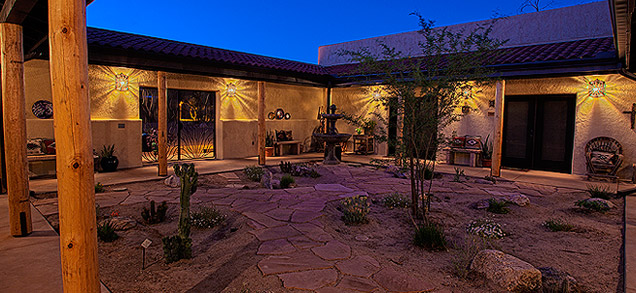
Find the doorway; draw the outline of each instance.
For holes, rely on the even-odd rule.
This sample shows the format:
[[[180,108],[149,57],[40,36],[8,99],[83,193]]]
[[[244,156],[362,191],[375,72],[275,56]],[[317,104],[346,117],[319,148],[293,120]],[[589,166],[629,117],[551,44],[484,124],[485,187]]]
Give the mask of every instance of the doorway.
[[[506,96],[504,111],[504,121],[502,155],[502,165],[508,167],[559,172],[566,173],[571,173],[574,136],[575,109],[576,95],[529,95],[527,96]]]

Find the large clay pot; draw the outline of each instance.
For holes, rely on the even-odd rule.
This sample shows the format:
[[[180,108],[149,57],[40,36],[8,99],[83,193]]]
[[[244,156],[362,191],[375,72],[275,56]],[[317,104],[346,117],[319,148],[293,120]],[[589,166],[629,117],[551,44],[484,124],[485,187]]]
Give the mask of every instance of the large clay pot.
[[[119,163],[118,158],[115,156],[111,156],[113,157],[101,158],[100,163],[103,172],[112,172],[116,171],[117,168]]]
[[[274,155],[274,147],[265,147],[265,156],[268,157],[273,157]]]
[[[490,159],[482,159],[482,166],[485,167],[491,167],[492,165],[492,160]]]

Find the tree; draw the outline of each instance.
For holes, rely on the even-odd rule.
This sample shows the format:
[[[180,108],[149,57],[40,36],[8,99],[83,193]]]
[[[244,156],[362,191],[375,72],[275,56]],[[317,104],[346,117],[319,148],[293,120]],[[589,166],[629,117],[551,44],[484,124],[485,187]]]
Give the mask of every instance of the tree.
[[[409,170],[411,175],[411,210],[413,215],[426,219],[430,206],[433,173],[435,168],[435,156],[445,138],[440,131],[461,117],[461,111],[457,111],[458,106],[470,93],[472,87],[478,87],[488,82],[493,72],[486,66],[489,59],[496,57],[496,50],[504,43],[490,36],[494,21],[486,25],[477,25],[469,31],[452,31],[447,28],[433,28],[434,22],[425,19],[414,13],[418,17],[421,28],[419,32],[423,37],[423,41],[419,43],[423,57],[411,58],[384,43],[380,43],[381,54],[372,54],[367,47],[358,51],[341,51],[359,66],[350,74],[366,76],[365,83],[372,84],[380,81],[384,86],[381,106],[393,108],[390,115],[397,115],[401,121],[401,135],[388,142],[396,146],[396,160]]]
[[[522,12],[526,9],[529,8],[537,12],[544,10],[548,8],[549,8],[555,4],[555,1],[551,1],[533,0],[524,0],[520,8],[520,12]]]

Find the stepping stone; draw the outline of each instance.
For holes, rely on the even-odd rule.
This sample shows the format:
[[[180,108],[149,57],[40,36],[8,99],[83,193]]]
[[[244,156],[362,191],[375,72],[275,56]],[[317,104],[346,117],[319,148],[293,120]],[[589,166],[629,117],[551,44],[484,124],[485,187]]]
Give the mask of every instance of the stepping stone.
[[[155,190],[146,194],[146,196],[169,196],[172,192],[172,190]]]
[[[224,187],[228,188],[241,189],[245,187],[245,185],[243,184],[229,184]]]
[[[96,195],[95,199],[96,203],[100,205],[100,207],[111,207],[117,205],[128,197],[128,192],[110,192],[108,193],[100,193]]]
[[[289,254],[280,256],[269,256],[265,258],[258,263],[258,267],[265,276],[273,274],[278,274],[292,272],[321,269],[328,269],[333,267],[333,263],[325,261],[308,251],[300,251]]]
[[[258,222],[251,220],[247,224],[255,230],[258,230],[267,228],[267,227],[263,225],[258,223]]]
[[[539,197],[544,197],[544,195],[540,192],[536,190],[530,189],[524,189],[520,188],[519,191],[519,192],[528,196]]]
[[[293,205],[288,208],[307,211],[319,212],[323,210],[326,204],[327,200],[325,199],[311,199],[313,200],[302,201],[297,204]]]
[[[213,205],[229,206],[233,204],[233,202],[237,200],[235,197],[227,197],[229,198],[224,198],[220,199],[212,200]]]
[[[269,202],[265,202],[250,200],[239,199],[232,204],[232,208],[240,212],[245,212],[264,213],[268,211],[272,210],[278,207],[278,205],[274,203]]]
[[[360,196],[367,196],[368,198],[369,194],[365,191],[359,190],[360,191],[355,191],[350,193],[342,194],[337,197],[338,199],[342,199],[351,197]]]
[[[149,202],[144,196],[138,195],[132,195],[128,197],[124,200],[124,201],[119,204],[122,205],[132,205],[140,203],[144,203]]]
[[[279,221],[278,221],[267,216],[259,213],[253,213],[247,212],[242,214],[244,215],[250,219],[263,226],[269,228],[285,225],[286,223]]]
[[[37,205],[36,207],[39,212],[44,216],[47,216],[57,214],[59,213],[57,203],[53,204],[51,204]]]
[[[333,269],[324,269],[322,270],[316,270],[301,272],[297,272],[289,273],[278,275],[282,281],[285,288],[290,289],[313,290],[329,285],[336,283],[338,277],[338,273]]]
[[[289,189],[285,189],[286,192],[293,195],[302,195],[314,192],[315,191],[316,191],[314,187],[296,187],[298,188]]]
[[[297,236],[288,238],[288,241],[296,247],[300,249],[307,249],[319,246],[322,246],[323,244],[312,240],[309,238],[303,235],[299,236]]]
[[[333,237],[327,233],[321,228],[313,224],[309,223],[303,223],[299,224],[292,224],[292,227],[301,232],[306,236],[311,239],[315,241],[321,242],[325,242],[329,241],[333,239]]]
[[[346,259],[350,257],[351,253],[351,248],[347,245],[336,240],[329,241],[325,246],[323,246],[310,249],[317,255],[322,258],[326,260],[333,260]]]
[[[322,213],[307,211],[298,210],[293,213],[293,214],[291,218],[291,221],[295,223],[305,223],[315,219],[322,216]]]
[[[348,289],[365,292],[370,292],[378,288],[378,285],[373,281],[369,279],[353,276],[344,276],[340,282],[337,287],[340,288]]]
[[[380,264],[376,260],[369,256],[358,256],[349,260],[341,261],[336,264],[336,268],[341,272],[346,275],[350,275],[368,278],[380,270]]]
[[[286,226],[282,226],[253,231],[249,232],[253,234],[261,241],[280,239],[297,236],[302,234],[288,225],[284,225]]]
[[[347,289],[342,288],[330,287],[325,287],[315,290],[315,292],[320,293],[349,293],[360,292]]]
[[[294,211],[295,210],[283,208],[278,208],[264,213],[268,216],[274,219],[281,221],[289,221],[291,216]]]
[[[348,193],[355,191],[340,184],[316,184],[315,187],[316,191],[338,192],[341,192]]]
[[[239,179],[239,177],[233,172],[229,172],[227,173],[223,173],[217,174],[220,176],[226,179]]]
[[[257,253],[259,255],[275,255],[288,254],[296,251],[296,248],[290,244],[287,240],[283,239],[277,239],[279,240],[264,241],[260,246]]]
[[[386,290],[394,292],[412,292],[431,291],[436,287],[432,285],[425,282],[419,278],[411,274],[398,273],[398,272],[391,268],[384,268],[373,276],[373,279],[381,286]]]
[[[167,203],[174,204],[180,204],[180,198],[174,198],[176,199],[171,199],[167,201]],[[200,199],[192,198],[191,196],[190,203],[191,204],[198,204],[202,202]]]

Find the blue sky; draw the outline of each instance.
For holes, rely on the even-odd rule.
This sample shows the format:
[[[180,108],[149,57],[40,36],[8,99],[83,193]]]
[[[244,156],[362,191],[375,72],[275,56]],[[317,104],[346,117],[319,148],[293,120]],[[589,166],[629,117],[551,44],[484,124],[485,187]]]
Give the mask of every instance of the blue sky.
[[[415,10],[428,19],[435,20],[437,25],[446,25],[488,19],[495,15],[515,15],[520,13],[519,9],[523,0],[494,0],[486,1],[464,0],[395,0],[391,1],[363,0],[280,1],[272,0],[236,0],[226,1],[192,0],[172,1],[164,0],[96,0],[87,9],[87,21],[90,26],[134,33],[227,49],[312,63],[316,63],[319,46],[418,29],[417,18],[408,15]],[[551,7],[555,8],[597,1],[593,0],[544,0],[543,3],[553,3]]]

